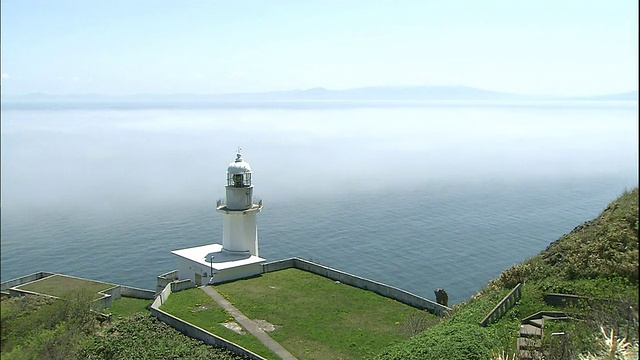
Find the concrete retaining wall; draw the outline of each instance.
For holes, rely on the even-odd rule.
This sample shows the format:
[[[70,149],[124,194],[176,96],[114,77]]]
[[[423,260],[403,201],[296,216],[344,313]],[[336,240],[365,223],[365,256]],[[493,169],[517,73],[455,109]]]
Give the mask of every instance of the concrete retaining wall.
[[[589,298],[570,294],[563,294],[552,293],[546,294],[543,297],[546,304],[558,307],[573,306],[575,307],[580,305],[582,303],[587,305],[592,302]]]
[[[166,300],[170,295],[171,293],[171,288],[170,284],[167,284],[163,290],[159,293],[156,295],[155,299],[151,305],[151,308],[159,308]]]
[[[14,279],[3,282],[0,285],[0,291],[5,291],[13,287],[19,286],[23,284],[44,278],[50,276],[54,275],[54,273],[44,272],[38,272],[31,274],[27,275]]]
[[[425,309],[437,315],[443,315],[451,309],[436,302],[416,295],[401,289],[341,271],[300,258],[293,258],[267,263],[263,265],[263,272],[270,272],[284,269],[291,267],[306,271],[362,289],[372,291],[378,294],[420,309]]]
[[[167,285],[174,281],[178,280],[178,270],[174,270],[158,276],[157,275],[157,279],[156,294],[160,293],[166,286]]]
[[[155,293],[151,290],[142,289],[118,285],[116,285],[100,292],[103,296],[92,303],[92,310],[99,312],[105,308],[109,308],[114,300],[120,299],[122,296],[135,298],[146,299],[150,300],[154,298]],[[57,274],[46,272],[38,272],[15,279],[10,280],[2,283],[2,290],[12,296],[38,295],[58,298],[54,296],[47,295],[14,288],[21,285],[45,278]],[[79,279],[93,281],[88,279],[66,275],[63,276]]]
[[[58,299],[58,297],[50,295],[45,294],[41,294],[33,292],[20,289],[12,288],[8,290],[10,298],[11,297],[16,297],[30,295],[37,296],[41,296]]]
[[[112,302],[117,299],[111,297],[113,296],[107,294],[103,294],[103,297],[93,301],[91,304],[91,309],[97,312],[101,312],[103,309],[111,307]]]
[[[121,286],[121,296],[124,297],[134,298],[141,299],[150,299],[148,300],[154,299],[155,295],[155,292],[151,290],[137,288],[124,286]]]
[[[184,280],[176,281],[171,283],[170,285],[172,293],[173,292],[177,292],[183,290],[184,290],[195,287],[194,283],[189,280],[190,279],[186,279]]]
[[[263,264],[263,273],[267,273],[294,267],[295,269],[295,259],[293,258],[288,258],[290,259],[285,259],[271,262]]]
[[[184,334],[190,337],[200,340],[209,345],[229,350],[235,354],[251,359],[258,360],[266,360],[266,359],[236,344],[209,332],[201,328],[180,319],[159,309],[159,308],[172,293],[172,286],[167,285],[158,295],[150,307],[151,315]],[[187,282],[191,283],[188,279]]]
[[[249,359],[258,360],[266,360],[266,359],[234,343],[230,342],[194,325],[173,316],[161,310],[151,307],[151,314],[159,320],[165,323],[184,334],[188,336],[202,341],[206,344],[220,348],[224,348],[234,353]]]

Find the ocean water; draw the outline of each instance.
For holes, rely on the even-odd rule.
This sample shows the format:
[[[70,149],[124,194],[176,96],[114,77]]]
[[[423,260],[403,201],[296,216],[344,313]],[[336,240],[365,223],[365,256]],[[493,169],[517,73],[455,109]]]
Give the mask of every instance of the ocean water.
[[[266,207],[258,216],[260,253],[269,260],[300,256],[434,299],[433,289],[446,288],[451,304],[467,299],[506,268],[533,255],[581,223],[598,215],[616,196],[638,184],[638,127],[636,102],[549,103],[521,104],[434,103],[391,106],[334,106],[330,104],[263,106],[148,106],[3,107],[1,139],[1,281],[37,271],[59,272],[150,289],[155,288],[155,276],[177,267],[171,250],[221,241],[222,219],[215,211],[216,199],[224,196],[225,171],[239,145],[253,169],[254,193],[262,198]]]

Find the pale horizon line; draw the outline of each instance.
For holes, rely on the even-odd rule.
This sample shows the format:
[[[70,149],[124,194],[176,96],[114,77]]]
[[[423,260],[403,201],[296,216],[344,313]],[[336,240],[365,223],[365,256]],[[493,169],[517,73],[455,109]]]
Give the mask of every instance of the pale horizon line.
[[[500,95],[507,95],[527,97],[562,98],[586,98],[611,96],[638,93],[638,89],[634,89],[623,91],[600,93],[589,95],[561,95],[549,93],[526,93],[484,89],[484,88],[462,85],[384,85],[380,86],[367,86],[338,89],[332,89],[320,86],[306,88],[302,89],[298,88],[285,90],[277,90],[234,92],[211,93],[197,92],[185,92],[163,93],[144,92],[112,94],[95,92],[82,92],[58,94],[36,91],[18,94],[5,94],[0,92],[1,97],[11,98],[35,96],[54,97],[90,96],[99,97],[119,97],[152,96],[164,97],[171,96],[205,96],[209,97],[243,95],[259,95],[279,93],[301,93],[313,91],[322,91],[338,93],[357,90],[376,89],[403,89],[407,90],[420,89],[449,89],[458,88]]]

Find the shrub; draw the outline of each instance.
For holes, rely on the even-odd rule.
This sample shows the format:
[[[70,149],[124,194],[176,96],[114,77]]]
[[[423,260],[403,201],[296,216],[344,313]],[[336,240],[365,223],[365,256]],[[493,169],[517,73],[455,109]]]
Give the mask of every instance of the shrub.
[[[452,321],[448,321],[428,329],[422,333],[408,340],[390,348],[378,355],[375,359],[392,359],[403,360],[407,359],[456,360],[476,360],[487,359],[491,356],[492,350],[497,346],[497,342],[486,329],[476,325]]]

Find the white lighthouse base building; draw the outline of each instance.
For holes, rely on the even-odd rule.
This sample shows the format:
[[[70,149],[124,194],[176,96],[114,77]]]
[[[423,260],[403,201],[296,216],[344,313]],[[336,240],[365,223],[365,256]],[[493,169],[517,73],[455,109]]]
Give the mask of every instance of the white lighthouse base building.
[[[254,276],[262,273],[262,265],[265,261],[265,259],[252,255],[247,251],[238,252],[225,250],[221,244],[211,244],[201,246],[171,251],[178,259],[178,272],[180,279],[190,279],[196,286],[200,286],[208,284],[215,284]]]

